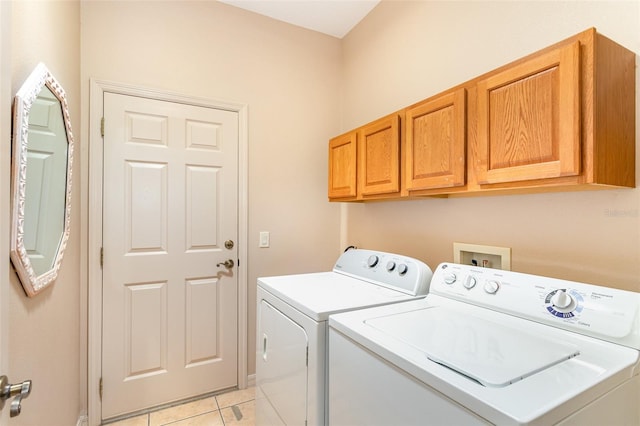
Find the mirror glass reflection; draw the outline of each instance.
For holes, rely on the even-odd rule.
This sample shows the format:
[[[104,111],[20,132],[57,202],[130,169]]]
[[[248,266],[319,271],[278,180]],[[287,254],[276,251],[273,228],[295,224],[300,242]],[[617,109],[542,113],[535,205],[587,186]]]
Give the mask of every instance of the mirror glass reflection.
[[[44,86],[35,100],[29,112],[28,131],[24,227],[24,245],[36,275],[41,275],[52,268],[63,233],[64,227],[67,157],[67,136],[60,103],[48,87]]]

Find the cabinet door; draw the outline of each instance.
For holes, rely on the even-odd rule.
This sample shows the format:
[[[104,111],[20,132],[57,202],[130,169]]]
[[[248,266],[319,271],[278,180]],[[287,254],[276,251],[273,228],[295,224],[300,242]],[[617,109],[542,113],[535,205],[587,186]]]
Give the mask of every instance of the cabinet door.
[[[329,153],[328,196],[330,199],[339,198],[355,198],[357,189],[356,176],[357,168],[356,164],[357,160],[357,133],[354,131],[337,137],[330,140],[329,145]]]
[[[466,92],[463,88],[409,108],[406,112],[406,183],[408,191],[461,186],[465,184],[466,166],[465,158],[466,142]]]
[[[365,196],[400,192],[400,176],[399,172],[400,154],[400,118],[398,114],[393,114],[375,121],[359,129],[359,168],[358,175],[360,193]]]
[[[579,43],[577,41],[509,68],[478,83],[477,155],[478,159],[477,177],[480,184],[489,184],[578,175],[580,171],[580,76]]]

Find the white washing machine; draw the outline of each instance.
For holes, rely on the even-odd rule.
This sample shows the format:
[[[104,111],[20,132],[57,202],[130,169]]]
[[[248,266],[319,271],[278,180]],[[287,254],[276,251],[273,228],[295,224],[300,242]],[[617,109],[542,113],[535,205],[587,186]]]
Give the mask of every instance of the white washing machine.
[[[327,320],[331,314],[374,306],[396,303],[426,296],[432,275],[430,268],[421,261],[400,255],[352,248],[341,255],[331,272],[316,273],[259,278],[257,292],[256,411],[256,425],[324,425],[326,416],[326,367],[328,332]]]
[[[329,405],[329,425],[438,425],[511,424],[640,425],[640,293],[505,271],[445,263],[436,268],[426,299],[336,315],[330,318]]]

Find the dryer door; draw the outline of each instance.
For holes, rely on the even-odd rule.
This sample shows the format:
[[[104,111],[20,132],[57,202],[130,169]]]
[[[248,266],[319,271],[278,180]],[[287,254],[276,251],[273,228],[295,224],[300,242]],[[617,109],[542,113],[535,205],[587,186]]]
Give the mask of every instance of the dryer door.
[[[306,331],[299,325],[265,300],[261,300],[259,304],[258,321],[258,336],[256,360],[256,383],[257,387],[256,408],[256,420],[258,425],[304,425],[307,418],[307,359],[308,337]]]

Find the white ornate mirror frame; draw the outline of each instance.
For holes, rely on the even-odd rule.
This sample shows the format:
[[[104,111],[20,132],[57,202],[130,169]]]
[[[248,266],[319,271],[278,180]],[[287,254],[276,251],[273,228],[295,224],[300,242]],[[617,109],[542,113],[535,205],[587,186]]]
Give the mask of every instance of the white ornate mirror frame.
[[[10,257],[27,296],[33,297],[53,283],[57,276],[70,231],[71,193],[73,149],[73,137],[65,92],[43,63],[39,63],[15,96],[13,124],[12,205],[12,229]],[[45,140],[52,140],[60,147],[58,152],[33,146],[34,142],[39,137]],[[57,134],[46,127],[51,122],[57,122]],[[38,253],[37,247],[48,246],[47,254]],[[37,189],[28,190],[26,182],[35,183]],[[52,224],[53,232],[47,230],[48,222],[63,222]],[[30,121],[31,112],[38,122]],[[29,173],[28,162],[34,169]],[[30,134],[32,145],[29,150]],[[34,268],[34,262],[40,265]]]

